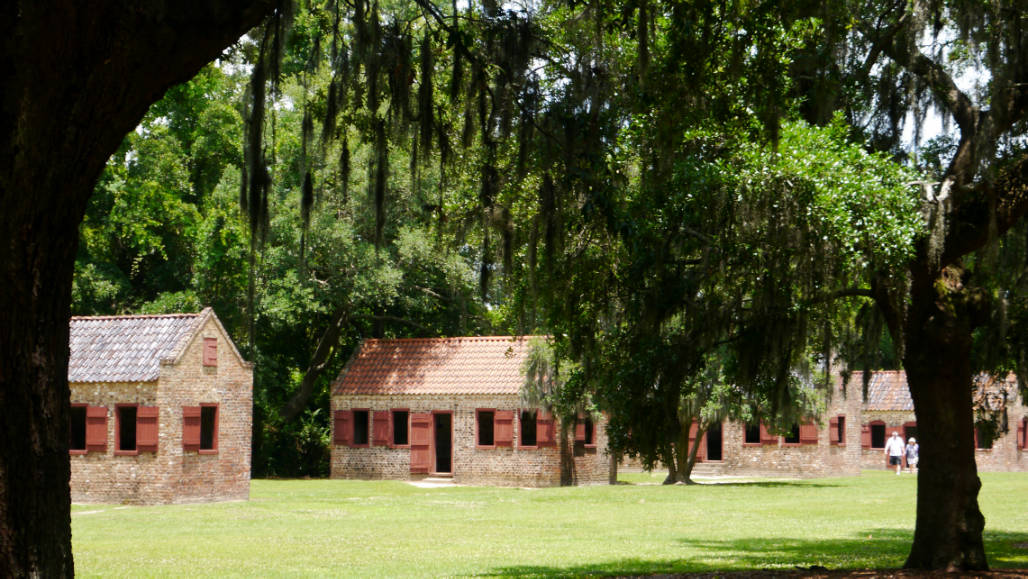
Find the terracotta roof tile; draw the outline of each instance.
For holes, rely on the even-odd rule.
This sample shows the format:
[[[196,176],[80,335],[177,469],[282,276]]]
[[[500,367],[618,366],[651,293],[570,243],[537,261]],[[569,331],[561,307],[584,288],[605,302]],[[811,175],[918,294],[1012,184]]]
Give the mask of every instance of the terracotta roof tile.
[[[153,381],[158,378],[161,360],[174,359],[196,328],[210,313],[209,308],[198,314],[144,315],[132,316],[72,317],[70,324],[70,353],[68,382],[142,382]]]
[[[370,339],[365,341],[335,381],[333,391],[338,394],[519,394],[524,379],[521,370],[528,351],[528,338],[500,337],[476,337],[380,340]]]

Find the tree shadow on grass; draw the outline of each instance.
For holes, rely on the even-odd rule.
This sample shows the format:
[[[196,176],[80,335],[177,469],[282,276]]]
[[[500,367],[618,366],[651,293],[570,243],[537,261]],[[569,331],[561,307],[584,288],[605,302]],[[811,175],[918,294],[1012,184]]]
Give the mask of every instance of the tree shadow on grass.
[[[893,570],[902,567],[910,548],[914,532],[907,529],[870,529],[865,533],[846,539],[821,540],[806,538],[753,538],[730,540],[681,540],[683,548],[697,554],[690,559],[674,560],[648,560],[640,558],[617,559],[577,565],[563,566],[527,565],[495,568],[482,574],[487,576],[548,577],[589,576],[668,575],[693,573],[740,572],[778,572],[785,573],[809,570]],[[985,532],[985,542],[991,568],[999,570],[1006,568],[1028,568],[1028,533]]]
[[[669,485],[649,482],[642,483],[627,481],[618,481],[618,485],[634,486],[663,487],[675,487],[679,486],[688,487],[692,486],[727,487],[770,488],[822,488],[839,486],[843,484],[829,481],[812,482],[808,480],[755,480],[751,481],[743,480],[721,481],[714,479],[699,478],[688,484],[677,483]]]

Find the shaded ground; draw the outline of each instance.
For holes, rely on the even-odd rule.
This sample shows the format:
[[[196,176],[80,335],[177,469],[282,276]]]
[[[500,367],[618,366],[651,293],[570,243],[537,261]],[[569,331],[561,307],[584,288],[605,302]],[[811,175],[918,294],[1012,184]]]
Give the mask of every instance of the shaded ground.
[[[953,573],[890,569],[884,570],[832,571],[827,569],[812,568],[789,571],[755,571],[716,573],[705,573],[649,576],[653,577],[673,579],[747,579],[752,578],[761,579],[799,578],[818,579],[859,578],[916,578],[920,577],[1001,578],[1019,578],[1028,577],[1028,569],[1007,569],[983,572]]]

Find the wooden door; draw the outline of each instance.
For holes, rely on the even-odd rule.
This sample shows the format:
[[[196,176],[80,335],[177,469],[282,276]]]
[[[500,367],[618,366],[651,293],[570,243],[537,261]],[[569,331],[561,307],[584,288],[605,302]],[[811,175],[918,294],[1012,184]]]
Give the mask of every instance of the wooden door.
[[[428,474],[432,466],[432,413],[412,413],[410,420],[410,473],[415,474]]]

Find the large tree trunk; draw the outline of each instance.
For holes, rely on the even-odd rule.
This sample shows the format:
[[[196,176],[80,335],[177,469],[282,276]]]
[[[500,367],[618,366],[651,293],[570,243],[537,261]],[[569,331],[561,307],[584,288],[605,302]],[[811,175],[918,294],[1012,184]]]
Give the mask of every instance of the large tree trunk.
[[[905,566],[909,568],[963,570],[984,570],[988,567],[982,537],[984,522],[977,500],[980,485],[975,462],[972,395],[971,338],[977,307],[974,292],[963,285],[961,268],[951,266],[939,273],[923,269],[913,271],[912,298],[906,324],[906,349],[904,361],[918,424],[920,447],[916,524],[913,545]]]
[[[67,447],[69,390],[67,382],[70,294],[79,225],[93,186],[108,157],[147,110],[172,84],[187,79],[262,18],[272,3],[264,0],[209,0],[175,3],[130,1],[44,2],[25,0],[0,6],[0,133],[0,333],[0,406],[4,411],[0,436],[0,576],[73,576],[70,524],[70,466]]]

